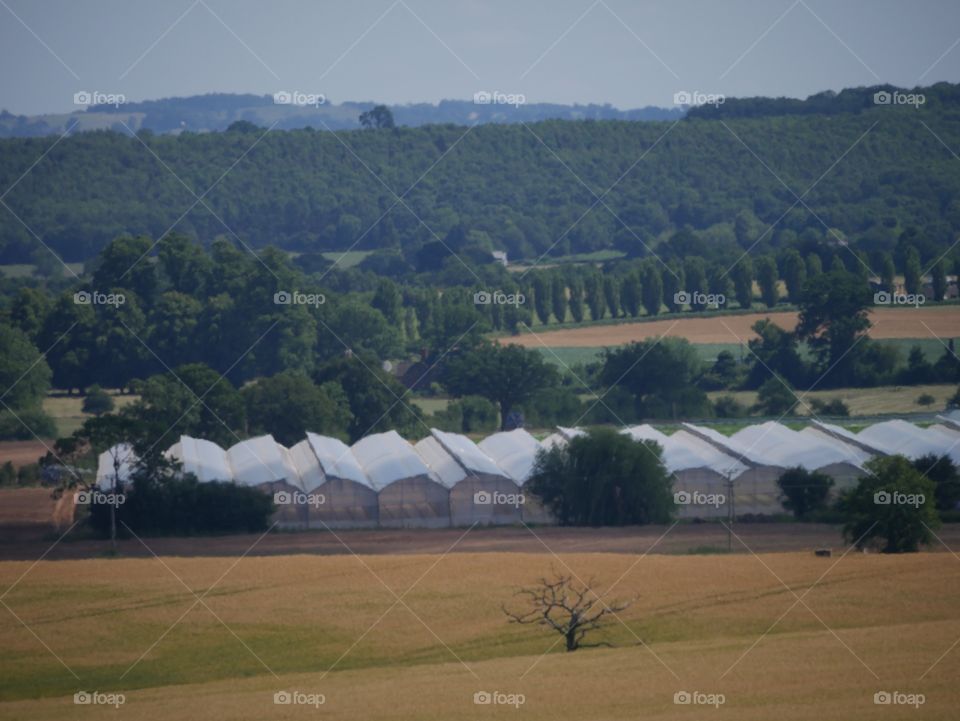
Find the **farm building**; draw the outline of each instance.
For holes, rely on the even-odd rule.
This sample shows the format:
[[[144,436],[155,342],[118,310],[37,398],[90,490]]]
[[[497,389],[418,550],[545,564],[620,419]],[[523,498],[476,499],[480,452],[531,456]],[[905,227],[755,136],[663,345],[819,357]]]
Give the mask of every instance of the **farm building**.
[[[313,468],[306,477],[301,471],[301,482],[305,492],[309,494],[322,494],[324,503],[318,505],[310,504],[307,509],[309,527],[350,528],[374,527],[378,524],[379,504],[377,491],[355,457],[351,448],[340,440],[307,432],[307,439],[293,448],[306,444],[319,468],[319,473]]]
[[[470,439],[463,435],[432,429],[430,438],[434,439],[442,451],[450,456],[464,472],[464,476],[450,486],[450,514],[452,525],[470,525],[474,523],[489,525],[519,523],[521,518],[520,486]]]
[[[912,459],[928,455],[940,456],[947,455],[956,463],[960,463],[960,431],[956,430],[948,423],[922,428],[902,420],[897,419],[874,424],[863,429],[858,433],[853,433],[838,426],[817,422],[814,427],[822,432],[855,447],[872,450],[875,455],[889,455],[900,454]]]
[[[684,494],[677,506],[678,518],[693,518],[726,517],[728,513],[727,504],[707,503],[697,503],[698,495],[718,497],[730,495],[724,484],[729,480],[738,483],[741,476],[749,470],[746,464],[723,452],[710,443],[685,430],[680,430],[669,436],[645,424],[626,428],[623,432],[635,440],[655,441],[663,448],[662,460],[674,480],[674,492]],[[741,501],[738,489],[737,504]]]
[[[431,470],[410,444],[393,430],[364,437],[352,445],[352,453],[377,493],[379,509],[379,525],[385,527],[442,527],[450,525],[449,502],[449,490]]]
[[[801,467],[809,471],[817,471],[833,477],[835,483],[834,492],[855,486],[857,480],[863,473],[863,464],[872,456],[869,452],[838,443],[833,438],[817,432],[795,431],[775,421],[771,421],[762,424],[747,426],[731,436],[732,440],[758,451],[773,464],[784,468]]]
[[[277,499],[277,509],[272,519],[283,526],[302,523],[304,510],[301,504],[295,503],[302,490],[299,476],[286,448],[276,442],[271,435],[263,435],[245,440],[232,446],[225,452],[232,471],[232,478],[235,484],[259,488]]]
[[[225,451],[218,444],[202,439],[197,439],[187,436],[181,436],[179,441],[164,453],[168,458],[181,464],[183,472],[194,474],[200,482],[223,481],[229,482],[233,480],[233,473]]]
[[[549,447],[537,441],[530,433],[522,428],[493,434],[477,444],[478,448],[493,460],[502,471],[522,490],[533,470],[537,455],[542,450],[549,450]],[[521,517],[524,523],[553,523],[552,515],[535,497],[526,492],[521,510]]]

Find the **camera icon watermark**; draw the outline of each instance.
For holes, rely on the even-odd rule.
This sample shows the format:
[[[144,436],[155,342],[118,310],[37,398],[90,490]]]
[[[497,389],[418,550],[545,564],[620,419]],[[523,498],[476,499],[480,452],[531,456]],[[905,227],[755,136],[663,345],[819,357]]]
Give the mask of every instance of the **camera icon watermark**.
[[[872,698],[875,705],[897,705],[912,706],[916,709],[925,704],[926,698],[924,694],[916,693],[908,693],[897,691],[877,691]]]
[[[303,293],[299,291],[279,291],[273,294],[273,302],[277,305],[305,305],[317,307],[325,303],[325,295],[321,293]]]
[[[674,493],[674,502],[678,505],[705,506],[711,506],[718,508],[726,503],[726,498],[725,494],[713,493],[703,493],[699,491],[678,491]]]
[[[473,98],[474,105],[511,105],[518,109],[520,105],[526,104],[526,98],[524,94],[516,93],[503,93],[499,91],[488,91],[482,90],[474,93]]]
[[[317,108],[326,103],[326,98],[324,94],[316,93],[306,93],[296,90],[290,91],[283,90],[273,93],[273,101],[275,105],[288,105],[300,107],[313,107]]]
[[[293,691],[281,690],[273,693],[273,703],[276,705],[289,705],[312,706],[317,709],[326,702],[326,698],[324,694],[316,693],[307,693],[295,690]]]
[[[525,504],[525,495],[522,493],[507,493],[496,491],[486,491],[482,490],[474,493],[473,499],[474,505],[493,505],[510,506],[517,508]]]
[[[925,95],[920,93],[904,93],[896,90],[892,92],[884,90],[874,93],[873,98],[874,105],[909,105],[913,106],[917,109],[926,102]]]
[[[318,507],[326,503],[325,494],[307,493],[296,491],[291,492],[287,491],[279,491],[274,493],[274,505],[309,505],[314,507]]]
[[[726,304],[726,298],[724,294],[703,293],[699,291],[692,291],[682,290],[674,293],[674,304],[678,306],[689,305],[697,305],[716,309]]]
[[[87,705],[110,706],[118,708],[126,702],[125,694],[119,693],[104,693],[97,691],[77,691],[72,698],[75,705]]]
[[[706,93],[699,91],[690,91],[682,90],[674,93],[673,98],[674,105],[679,106],[695,107],[703,105],[712,105],[716,108],[725,103],[725,95],[717,93]]]
[[[473,703],[476,705],[512,706],[517,709],[525,703],[526,699],[525,694],[514,694],[497,691],[478,691],[473,694]]]
[[[74,505],[106,505],[119,507],[125,503],[126,499],[125,495],[121,493],[105,493],[98,490],[95,489],[91,490],[79,491],[74,494]]]
[[[125,304],[126,299],[124,294],[120,293],[104,293],[97,291],[77,291],[73,297],[73,302],[78,305],[107,305],[116,307]]]
[[[103,93],[99,91],[88,91],[82,90],[73,93],[73,103],[78,106],[85,107],[100,105],[112,105],[116,108],[127,102],[125,95],[118,93]]]
[[[915,508],[919,508],[925,504],[926,500],[925,494],[920,493],[914,494],[909,494],[897,491],[890,491],[882,490],[874,493],[873,501],[875,505],[881,505],[888,506],[892,505],[903,506],[911,506]]]
[[[474,305],[513,305],[516,307],[526,303],[526,297],[521,293],[505,293],[499,289],[494,291],[478,291],[474,293],[473,299]]]
[[[673,701],[675,705],[687,705],[710,706],[717,708],[726,703],[726,698],[724,694],[720,693],[707,693],[696,691],[676,691],[673,697]]]
[[[921,293],[902,293],[883,291],[879,291],[874,294],[874,305],[891,305],[912,306],[916,308],[926,303],[926,296]]]

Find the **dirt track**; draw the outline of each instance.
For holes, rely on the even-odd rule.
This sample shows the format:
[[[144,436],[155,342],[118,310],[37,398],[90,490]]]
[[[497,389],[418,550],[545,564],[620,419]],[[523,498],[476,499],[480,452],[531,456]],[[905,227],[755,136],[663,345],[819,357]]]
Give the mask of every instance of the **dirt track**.
[[[591,347],[615,346],[665,335],[685,338],[694,343],[738,343],[756,337],[750,327],[758,320],[769,318],[784,328],[793,328],[797,320],[797,312],[780,312],[708,317],[686,317],[646,322],[591,326],[564,330],[537,330],[535,334],[525,334],[508,340],[509,342],[528,347]],[[942,338],[945,343],[948,338],[960,335],[960,306],[948,306],[895,309],[888,308],[874,309],[870,317],[873,325],[869,336],[878,339]]]

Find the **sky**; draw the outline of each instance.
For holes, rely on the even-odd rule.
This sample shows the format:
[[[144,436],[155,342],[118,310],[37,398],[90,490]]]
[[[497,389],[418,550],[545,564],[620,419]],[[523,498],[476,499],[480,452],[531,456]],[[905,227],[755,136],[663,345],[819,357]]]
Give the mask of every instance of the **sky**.
[[[129,101],[218,92],[270,94],[283,90],[322,94],[331,102],[371,100],[391,104],[471,98],[479,90],[524,94],[526,102],[608,103],[623,109],[653,105],[670,107],[677,92],[803,97],[823,90],[888,83],[905,87],[960,80],[960,2],[954,0],[547,0],[107,0],[0,0],[0,108],[21,114],[74,111],[73,94],[83,91],[122,95]]]

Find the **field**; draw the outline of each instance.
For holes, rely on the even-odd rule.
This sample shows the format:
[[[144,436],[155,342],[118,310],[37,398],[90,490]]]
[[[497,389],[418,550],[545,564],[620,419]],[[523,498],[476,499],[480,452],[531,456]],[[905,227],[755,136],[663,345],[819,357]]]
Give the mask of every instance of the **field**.
[[[750,327],[759,320],[768,318],[785,328],[794,328],[798,315],[794,312],[720,315],[705,317],[685,317],[613,324],[583,326],[569,329],[545,330],[509,338],[509,342],[529,347],[579,347],[594,348],[619,345],[661,336],[682,337],[696,344],[737,344],[755,337]],[[875,308],[870,316],[873,326],[869,335],[876,339],[942,339],[946,340],[960,332],[960,305],[903,309]]]
[[[960,561],[946,552],[894,557],[854,554],[821,559],[807,553],[682,556],[543,552],[385,556],[177,557],[0,563],[0,584],[8,589],[0,634],[5,653],[0,661],[0,717],[23,719],[94,718],[113,710],[74,707],[72,695],[79,690],[126,694],[118,719],[295,719],[312,714],[336,719],[474,719],[515,714],[514,707],[475,706],[474,693],[523,694],[522,718],[638,719],[863,719],[888,718],[954,719],[960,695],[955,683],[960,655],[951,645],[960,633]],[[592,640],[613,645],[565,654],[544,629],[507,624],[499,605],[552,568],[592,579],[607,599],[637,599]],[[876,708],[873,694],[882,691],[925,694],[921,712],[906,706]],[[274,706],[273,695],[282,690],[325,695],[321,707]],[[673,703],[677,692],[724,694],[722,706],[697,709]]]
[[[849,406],[851,416],[871,416],[887,414],[919,413],[935,411],[940,411],[945,407],[947,399],[956,393],[957,386],[950,384],[903,386],[888,386],[872,388],[856,388],[815,391],[800,395],[807,404],[817,399],[825,402],[838,397]],[[708,394],[712,401],[721,396],[731,395],[742,404],[748,407],[756,403],[757,395],[755,391],[717,391]],[[934,397],[934,403],[926,406],[917,404],[916,399],[924,393]],[[809,415],[809,408],[804,405],[797,408],[797,415]]]

